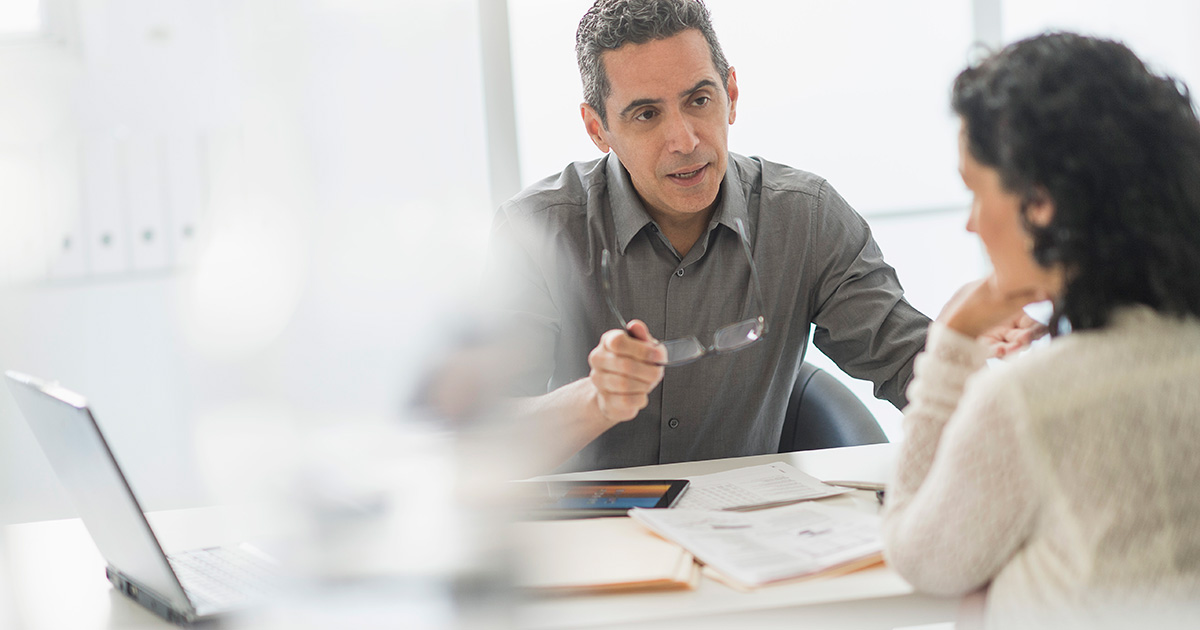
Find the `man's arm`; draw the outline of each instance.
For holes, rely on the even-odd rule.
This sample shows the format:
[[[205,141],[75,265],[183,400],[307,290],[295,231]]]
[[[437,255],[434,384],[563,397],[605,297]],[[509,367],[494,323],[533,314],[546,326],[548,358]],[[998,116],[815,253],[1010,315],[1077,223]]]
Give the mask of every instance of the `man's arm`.
[[[639,320],[630,321],[628,333],[618,329],[607,331],[589,357],[590,375],[540,396],[511,399],[506,409],[517,421],[516,426],[527,432],[539,443],[537,468],[547,468],[559,465],[616,424],[633,419],[649,402],[648,395],[662,380],[664,369],[659,363],[665,360],[665,350],[650,335],[647,327]]]
[[[914,357],[923,348],[930,319],[907,303],[894,269],[886,263],[865,222],[827,182],[822,185],[809,242],[822,266],[816,272],[818,278],[811,299],[816,306],[812,320],[815,325],[814,344],[851,376],[875,382],[875,396],[891,401],[899,409],[907,403],[905,391],[912,374]]]
[[[502,410],[510,416],[510,426],[520,434],[519,443],[529,444],[537,454],[537,462],[529,461],[540,471],[559,465],[616,424],[633,419],[648,403],[648,395],[662,380],[665,351],[640,320],[630,322],[628,331],[610,330],[603,335],[588,356],[590,375],[546,393],[546,388],[554,372],[560,313],[552,291],[555,281],[533,253],[552,246],[534,226],[512,224],[508,207],[501,209],[493,226],[485,279],[488,307],[501,321],[500,327],[510,349],[509,362],[497,376],[505,381],[499,390],[507,393],[498,402]]]

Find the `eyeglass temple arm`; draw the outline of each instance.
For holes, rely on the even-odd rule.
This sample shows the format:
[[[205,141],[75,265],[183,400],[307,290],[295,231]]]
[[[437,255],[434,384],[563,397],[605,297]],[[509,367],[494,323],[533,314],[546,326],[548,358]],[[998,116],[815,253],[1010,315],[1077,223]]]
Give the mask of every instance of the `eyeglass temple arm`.
[[[628,323],[618,310],[613,299],[610,276],[610,252],[606,249],[602,251],[602,259],[601,263],[602,273],[601,277],[603,293],[608,307],[620,324],[621,329],[625,331],[627,335],[633,336],[628,330],[629,326]]]
[[[764,316],[764,306],[762,298],[761,287],[757,270],[757,266],[754,262],[748,238],[743,221],[739,217],[735,222],[742,245],[749,264],[752,284],[752,289],[758,318],[762,321],[762,333],[765,334],[767,330],[767,323]]]

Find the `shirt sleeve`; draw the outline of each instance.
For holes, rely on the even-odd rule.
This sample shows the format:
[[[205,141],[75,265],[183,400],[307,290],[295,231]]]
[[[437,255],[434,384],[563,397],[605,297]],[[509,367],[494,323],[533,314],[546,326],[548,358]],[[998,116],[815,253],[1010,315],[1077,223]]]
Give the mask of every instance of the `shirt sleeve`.
[[[815,325],[814,344],[850,376],[874,382],[874,396],[891,401],[898,409],[907,404],[906,389],[911,378],[913,359],[923,347],[929,320],[906,301],[894,268],[887,264],[866,223],[826,181],[821,187],[808,245],[818,265],[813,274],[812,302],[815,306],[812,321]]]
[[[1027,413],[1017,385],[1002,374],[984,370],[986,351],[982,344],[934,322],[931,327],[926,351],[917,357],[914,381],[909,392],[911,401],[904,414],[905,440],[902,444],[895,480],[889,487],[882,522],[886,561],[919,590],[938,594],[955,595],[970,592],[988,583],[1004,566],[1030,534],[1037,504],[1036,489],[1019,442],[1017,425]]]

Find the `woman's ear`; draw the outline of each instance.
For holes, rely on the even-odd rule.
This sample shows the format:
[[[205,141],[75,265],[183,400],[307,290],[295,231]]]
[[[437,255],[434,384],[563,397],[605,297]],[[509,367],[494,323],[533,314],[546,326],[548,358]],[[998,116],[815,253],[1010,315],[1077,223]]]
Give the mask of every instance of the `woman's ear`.
[[[1026,202],[1024,210],[1025,212],[1025,219],[1032,225],[1039,228],[1043,228],[1049,225],[1054,216],[1055,208],[1054,203],[1047,190],[1042,186],[1037,186]]]

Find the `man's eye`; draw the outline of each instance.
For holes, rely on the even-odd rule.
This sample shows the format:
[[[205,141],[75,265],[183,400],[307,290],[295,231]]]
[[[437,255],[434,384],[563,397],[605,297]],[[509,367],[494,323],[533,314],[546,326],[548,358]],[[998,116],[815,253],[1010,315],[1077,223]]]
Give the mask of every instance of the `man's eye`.
[[[651,119],[656,116],[656,112],[652,110],[647,110],[637,114],[634,118],[635,120],[644,121],[652,120]]]
[[[701,96],[696,98],[693,102],[696,105],[702,107],[706,105],[711,101],[711,97],[705,96]]]

